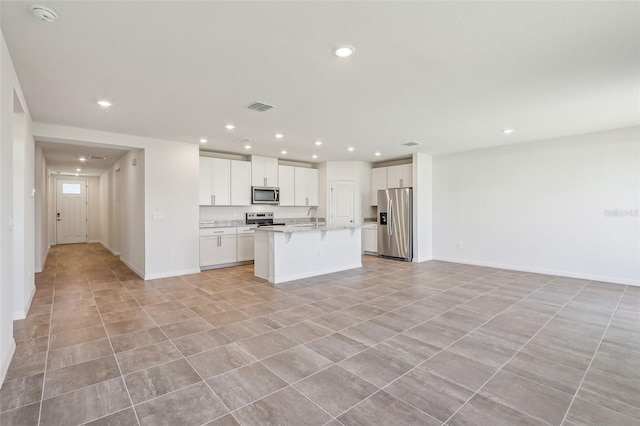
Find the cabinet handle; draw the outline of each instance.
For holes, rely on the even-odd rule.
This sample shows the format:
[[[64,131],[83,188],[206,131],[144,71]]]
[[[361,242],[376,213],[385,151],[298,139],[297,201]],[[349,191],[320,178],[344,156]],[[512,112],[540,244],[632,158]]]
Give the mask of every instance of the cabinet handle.
[[[211,195],[211,200],[210,204],[213,205],[214,205],[214,197],[215,196]]]
[[[267,177],[263,178],[265,188],[267,185],[267,178],[265,178]]]
[[[306,197],[306,206],[310,205],[309,204],[309,199],[310,198]]]
[[[216,202],[216,197],[217,196],[213,195],[213,203],[215,206]]]
[[[405,186],[403,184],[403,180],[401,177],[400,182],[400,187],[401,187]]]

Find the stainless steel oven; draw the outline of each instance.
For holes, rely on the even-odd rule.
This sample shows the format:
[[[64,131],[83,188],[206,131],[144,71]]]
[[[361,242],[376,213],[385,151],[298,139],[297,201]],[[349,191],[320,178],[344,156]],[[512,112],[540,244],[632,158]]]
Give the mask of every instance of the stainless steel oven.
[[[264,204],[279,205],[279,188],[273,187],[264,187],[252,186],[252,204]]]

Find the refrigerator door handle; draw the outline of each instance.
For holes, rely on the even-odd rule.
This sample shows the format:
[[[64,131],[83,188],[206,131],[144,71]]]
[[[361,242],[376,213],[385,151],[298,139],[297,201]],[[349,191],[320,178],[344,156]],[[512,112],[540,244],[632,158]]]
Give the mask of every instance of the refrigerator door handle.
[[[391,200],[389,200],[388,215],[389,216],[388,223],[388,231],[389,235],[393,235],[393,201]]]

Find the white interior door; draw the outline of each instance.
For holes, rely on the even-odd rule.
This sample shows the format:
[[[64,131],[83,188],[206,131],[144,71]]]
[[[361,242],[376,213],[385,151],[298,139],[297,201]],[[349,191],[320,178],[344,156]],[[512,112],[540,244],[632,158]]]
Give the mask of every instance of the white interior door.
[[[56,187],[56,244],[82,243],[87,241],[87,184],[86,180],[74,179],[58,179]]]
[[[331,226],[349,226],[354,225],[355,221],[354,206],[355,202],[354,193],[354,181],[347,181],[340,180],[336,181],[332,181],[331,188]]]

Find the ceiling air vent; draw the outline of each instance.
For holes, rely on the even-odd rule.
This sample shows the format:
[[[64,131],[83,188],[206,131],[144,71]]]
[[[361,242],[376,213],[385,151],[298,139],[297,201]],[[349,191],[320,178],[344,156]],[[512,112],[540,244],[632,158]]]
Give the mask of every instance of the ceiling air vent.
[[[403,145],[408,147],[412,147],[421,145],[421,143],[415,142],[406,142],[408,143],[404,143]]]
[[[101,156],[97,156],[89,155],[87,158],[91,160],[106,160],[107,158],[108,157]]]
[[[274,108],[274,106],[266,104],[259,102],[254,102],[246,106],[247,109],[254,110],[260,112],[264,112],[270,109]]]

